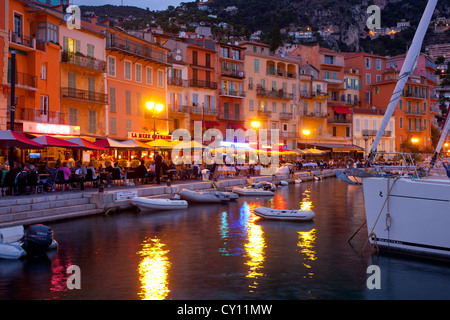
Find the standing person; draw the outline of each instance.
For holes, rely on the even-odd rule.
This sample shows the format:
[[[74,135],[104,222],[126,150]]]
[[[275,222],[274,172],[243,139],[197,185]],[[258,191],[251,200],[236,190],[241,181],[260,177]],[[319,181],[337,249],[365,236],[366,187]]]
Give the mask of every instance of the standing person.
[[[162,167],[162,156],[158,153],[160,152],[155,152],[155,164],[156,182],[158,184],[160,184],[161,173]]]

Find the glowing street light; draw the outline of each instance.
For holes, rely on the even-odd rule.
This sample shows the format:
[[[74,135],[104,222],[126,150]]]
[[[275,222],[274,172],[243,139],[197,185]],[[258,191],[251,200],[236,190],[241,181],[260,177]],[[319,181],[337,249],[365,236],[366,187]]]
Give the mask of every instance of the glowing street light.
[[[306,129],[304,129],[303,128],[302,133],[305,137],[305,149],[307,149],[307,138],[310,134],[310,130]]]
[[[260,128],[261,124],[259,121],[252,121],[251,123],[251,127],[255,129],[256,129]]]
[[[160,112],[164,109],[164,105],[162,104],[156,104],[153,102],[146,102],[146,106],[148,110],[153,111],[154,127],[154,131],[153,135],[155,140],[156,130],[156,117],[155,119],[156,112]]]

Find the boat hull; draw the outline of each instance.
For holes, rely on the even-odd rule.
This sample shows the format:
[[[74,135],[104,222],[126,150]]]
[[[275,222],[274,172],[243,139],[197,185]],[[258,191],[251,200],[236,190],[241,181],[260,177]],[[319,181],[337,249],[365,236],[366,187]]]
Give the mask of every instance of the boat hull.
[[[314,211],[292,210],[285,210],[275,209],[264,207],[259,207],[253,210],[255,214],[265,219],[277,220],[294,221],[310,221],[314,219],[315,215]]]
[[[199,192],[186,189],[183,189],[179,194],[181,198],[190,202],[209,203],[220,203],[229,202],[230,200],[234,200],[238,197],[227,192],[212,191],[208,192]]]
[[[364,178],[362,182],[363,186],[365,206],[369,239],[372,244],[377,244],[379,248],[426,256],[450,258],[450,233],[448,229],[450,225],[450,181],[446,180],[421,179],[415,180],[404,178],[397,179],[381,178]]]
[[[132,199],[132,204],[138,207],[142,210],[169,210],[184,209],[188,207],[187,201],[183,200],[158,199],[152,199],[136,197]]]
[[[231,190],[235,193],[241,196],[273,196],[274,194],[274,192],[267,190],[252,188],[247,188],[235,187]]]

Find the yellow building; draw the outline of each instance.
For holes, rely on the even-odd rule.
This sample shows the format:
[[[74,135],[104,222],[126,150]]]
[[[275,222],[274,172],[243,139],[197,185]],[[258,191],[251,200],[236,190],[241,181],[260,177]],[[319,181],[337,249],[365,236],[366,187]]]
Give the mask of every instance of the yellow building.
[[[301,135],[300,146],[302,148],[306,147],[309,141],[311,146],[313,142],[315,143],[324,142],[325,137],[327,130],[327,92],[327,82],[319,79],[319,71],[314,65],[308,64],[300,67],[300,110],[301,118],[300,131]]]
[[[300,57],[286,57],[276,56],[269,54],[269,46],[261,43],[248,41],[240,43],[240,46],[245,48],[245,67],[246,79],[245,86],[247,90],[246,95],[245,108],[245,128],[252,128],[252,122],[260,122],[260,129],[279,129],[279,142],[284,144],[288,149],[297,148],[297,142],[300,138],[299,131],[299,119],[300,117],[298,105],[298,68]]]

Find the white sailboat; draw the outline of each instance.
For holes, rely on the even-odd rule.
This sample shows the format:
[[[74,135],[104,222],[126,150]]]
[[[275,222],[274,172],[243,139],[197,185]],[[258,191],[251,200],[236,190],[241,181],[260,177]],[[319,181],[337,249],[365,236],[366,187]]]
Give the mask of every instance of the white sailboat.
[[[450,258],[450,233],[448,229],[450,225],[450,179],[422,179],[415,175],[400,175],[387,177],[381,176],[362,178],[368,234],[368,240],[372,245],[376,245],[382,250],[388,248],[393,251],[399,251],[418,254],[422,256],[428,256]],[[398,81],[380,127],[374,140],[368,160],[370,162],[374,159],[378,144],[395,109],[408,78],[415,68],[425,34],[433,13],[437,0],[429,0],[420,22],[400,73]],[[448,126],[444,126],[443,130],[448,130]],[[445,139],[446,131],[442,133]]]

